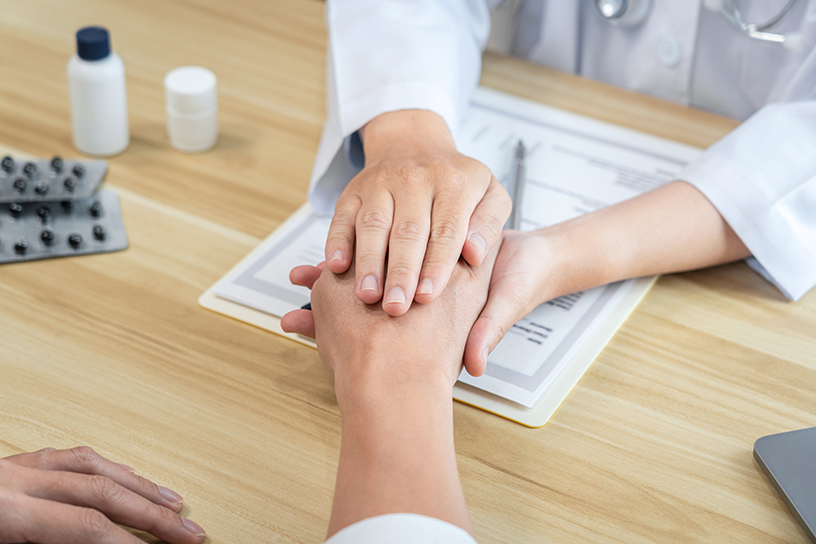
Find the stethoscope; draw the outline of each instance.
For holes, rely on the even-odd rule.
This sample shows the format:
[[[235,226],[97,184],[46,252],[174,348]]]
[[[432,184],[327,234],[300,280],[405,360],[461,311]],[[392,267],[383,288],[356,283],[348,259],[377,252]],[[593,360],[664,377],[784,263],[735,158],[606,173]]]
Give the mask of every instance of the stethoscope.
[[[767,31],[781,21],[792,9],[799,0],[789,0],[782,10],[771,20],[761,25],[745,22],[736,0],[705,0],[704,5],[711,11],[720,13],[724,16],[738,29],[752,39],[783,44],[787,48],[793,51],[801,51],[803,39],[801,34],[794,32],[782,34]],[[629,27],[641,24],[648,14],[651,6],[651,0],[594,0],[595,8],[610,24]]]

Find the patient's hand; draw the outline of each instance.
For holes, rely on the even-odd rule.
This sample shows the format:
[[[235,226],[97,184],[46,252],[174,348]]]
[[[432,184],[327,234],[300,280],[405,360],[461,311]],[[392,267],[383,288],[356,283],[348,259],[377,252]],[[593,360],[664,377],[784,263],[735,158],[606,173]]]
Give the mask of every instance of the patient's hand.
[[[128,467],[105,459],[86,446],[67,450],[46,449],[0,459],[0,543],[35,542],[45,544],[144,543],[139,539],[116,525],[120,524],[146,531],[172,544],[196,544],[202,541],[205,532],[197,525],[177,515],[182,507],[182,498],[173,492],[134,474]]]
[[[473,268],[460,259],[453,272],[450,283],[440,298],[431,304],[414,306],[403,316],[393,317],[385,313],[379,304],[367,305],[358,299],[353,288],[355,278],[354,266],[339,276],[322,267],[303,266],[293,270],[290,277],[294,283],[312,288],[312,311],[298,310],[285,315],[281,323],[284,330],[316,337],[322,361],[341,383],[363,379],[371,375],[396,380],[441,378],[452,387],[461,370],[462,356],[467,336],[486,300],[491,273],[499,246],[490,252],[483,265]]]

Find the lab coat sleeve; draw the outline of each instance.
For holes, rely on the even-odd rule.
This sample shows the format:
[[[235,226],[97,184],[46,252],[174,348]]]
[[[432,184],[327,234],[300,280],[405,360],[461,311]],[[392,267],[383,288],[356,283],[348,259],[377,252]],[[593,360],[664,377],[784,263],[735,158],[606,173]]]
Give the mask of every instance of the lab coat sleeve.
[[[816,284],[816,101],[768,104],[691,163],[677,176],[698,188],[713,204],[754,256],[748,259],[748,264],[781,290],[788,299],[797,300]]]
[[[482,52],[488,38],[490,26],[490,0],[407,0],[396,2],[377,0],[328,0],[326,13],[329,36],[327,62],[327,118],[314,164],[310,184],[309,201],[319,214],[330,214],[339,195],[363,166],[362,147],[355,132],[373,118],[383,113],[407,109],[431,110],[443,118],[451,131],[455,131],[479,78]]]
[[[325,544],[476,544],[475,540],[464,530],[449,523],[434,518],[413,514],[389,514],[367,519],[345,528],[327,540]]]

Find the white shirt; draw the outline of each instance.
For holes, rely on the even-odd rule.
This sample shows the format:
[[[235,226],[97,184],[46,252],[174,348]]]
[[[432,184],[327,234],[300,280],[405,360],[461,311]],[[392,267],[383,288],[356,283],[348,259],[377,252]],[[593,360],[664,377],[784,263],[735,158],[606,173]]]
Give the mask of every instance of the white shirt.
[[[600,18],[588,0],[523,0],[512,23],[510,51],[533,61],[640,92],[741,119],[755,115],[707,151],[678,176],[701,189],[752,252],[748,263],[795,301],[816,284],[816,47],[816,0],[801,0],[773,31],[783,33],[795,30],[802,34],[803,51],[794,53],[781,45],[747,38],[720,14],[704,9],[702,0],[655,0],[645,22],[633,28],[613,27]],[[329,114],[313,169],[310,200],[319,213],[330,213],[344,187],[363,165],[349,160],[342,147],[354,146],[349,137],[378,114],[403,109],[428,109],[443,117],[454,134],[479,78],[481,56],[490,32],[490,9],[497,0],[329,0],[327,10],[329,37],[327,92]],[[748,22],[763,22],[777,13],[787,0],[740,1]]]
[[[327,540],[325,544],[473,544],[477,544],[469,533],[458,527],[446,522],[425,516],[413,514],[390,514],[367,519],[345,528]]]

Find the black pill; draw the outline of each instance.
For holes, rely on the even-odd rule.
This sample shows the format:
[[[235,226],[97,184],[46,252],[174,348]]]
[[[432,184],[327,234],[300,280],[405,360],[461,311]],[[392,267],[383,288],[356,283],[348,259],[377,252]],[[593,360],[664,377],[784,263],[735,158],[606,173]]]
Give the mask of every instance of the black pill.
[[[78,177],[82,177],[83,176],[85,171],[83,166],[80,164],[78,164],[73,167],[72,171],[74,175]]]
[[[93,228],[93,234],[95,239],[100,241],[104,240],[106,236],[106,232],[103,226],[99,225],[95,225]]]
[[[42,196],[47,194],[49,190],[49,186],[47,183],[43,182],[39,182],[35,187],[35,191],[37,194]]]
[[[68,192],[73,192],[77,186],[77,182],[74,178],[70,177],[66,177],[63,183],[63,184],[65,188]]]
[[[53,242],[55,237],[53,231],[49,229],[44,229],[41,233],[40,237],[42,241],[45,245],[51,245]]]
[[[72,210],[74,205],[73,201],[69,200],[65,200],[60,202],[63,209],[67,211],[71,211]]]
[[[61,172],[62,169],[64,164],[62,159],[58,156],[54,156],[51,161],[50,164],[52,169],[56,172]]]
[[[33,177],[36,172],[36,165],[30,162],[25,164],[23,168],[23,172],[30,178],[34,178]]]
[[[9,172],[13,169],[14,165],[14,159],[10,156],[5,156],[0,163],[0,167],[4,172]]]
[[[102,211],[102,207],[100,202],[96,201],[90,206],[89,211],[90,215],[95,218],[99,217],[101,215]]]
[[[76,233],[69,235],[68,240],[69,245],[73,248],[76,249],[80,247],[82,243],[82,236]]]
[[[21,193],[25,191],[26,185],[26,180],[22,178],[19,178],[14,181],[13,186],[16,191]]]
[[[38,215],[44,224],[47,221],[50,216],[50,209],[46,206],[44,206],[39,208],[36,213]]]
[[[26,253],[28,248],[28,243],[23,239],[19,239],[15,244],[14,249],[17,254],[22,255]]]
[[[20,216],[23,210],[23,208],[20,204],[16,203],[11,203],[9,206],[9,211],[14,218],[15,216],[15,218]]]

